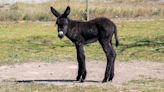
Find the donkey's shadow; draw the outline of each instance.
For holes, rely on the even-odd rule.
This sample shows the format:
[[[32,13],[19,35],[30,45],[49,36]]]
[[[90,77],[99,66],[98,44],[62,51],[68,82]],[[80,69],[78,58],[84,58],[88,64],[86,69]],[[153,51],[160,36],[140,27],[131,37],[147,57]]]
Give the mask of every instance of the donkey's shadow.
[[[39,83],[81,83],[79,81],[73,80],[70,79],[69,81],[69,79],[65,80],[58,79],[52,80],[46,79],[48,80],[17,80],[14,82],[19,83],[36,83],[34,82]],[[90,83],[100,83],[100,81],[89,80],[85,80],[85,82]]]

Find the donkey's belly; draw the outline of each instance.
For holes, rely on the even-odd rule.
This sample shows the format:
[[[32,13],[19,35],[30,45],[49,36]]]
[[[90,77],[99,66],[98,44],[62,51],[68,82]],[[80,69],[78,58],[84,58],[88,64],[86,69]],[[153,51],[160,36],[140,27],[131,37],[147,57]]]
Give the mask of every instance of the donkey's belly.
[[[97,41],[97,38],[93,38],[91,39],[85,40],[85,43],[83,44],[87,44],[92,43]]]
[[[85,44],[91,43],[97,41],[98,37],[98,30],[96,26],[95,25],[91,25],[89,26],[88,26],[84,29],[82,31],[82,35],[85,40]]]

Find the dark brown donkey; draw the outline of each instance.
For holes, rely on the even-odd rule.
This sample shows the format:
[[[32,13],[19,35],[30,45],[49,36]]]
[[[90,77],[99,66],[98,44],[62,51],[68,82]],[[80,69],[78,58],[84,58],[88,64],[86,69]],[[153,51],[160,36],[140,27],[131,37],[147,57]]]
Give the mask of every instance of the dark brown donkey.
[[[68,6],[63,14],[61,14],[56,10],[52,7],[50,8],[52,13],[57,18],[56,22],[58,29],[58,36],[59,38],[63,38],[65,35],[75,44],[77,52],[78,68],[78,74],[76,80],[82,82],[85,80],[87,72],[86,71],[85,59],[84,48],[83,50],[84,45],[97,41],[100,43],[106,55],[107,61],[106,71],[105,74],[104,78],[102,82],[105,82],[110,81],[113,79],[114,75],[114,66],[116,55],[116,53],[113,48],[111,43],[112,39],[112,36],[115,35],[116,45],[117,47],[119,43],[119,41],[117,35],[117,29],[115,24],[110,20],[106,18],[102,17],[98,18],[85,22],[78,21],[69,19],[67,16],[70,14],[70,7]]]

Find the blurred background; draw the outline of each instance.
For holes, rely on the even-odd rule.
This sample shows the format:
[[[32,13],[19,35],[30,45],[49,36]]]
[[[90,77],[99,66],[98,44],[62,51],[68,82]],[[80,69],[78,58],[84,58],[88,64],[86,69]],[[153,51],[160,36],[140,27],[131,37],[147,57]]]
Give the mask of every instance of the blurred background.
[[[71,17],[77,19],[83,20],[85,18],[86,2],[87,0],[0,0],[0,20],[3,21],[7,20],[14,21],[28,20],[37,21],[35,20],[44,21],[49,21],[54,19],[50,13],[49,8],[50,6],[54,6],[57,10],[62,11],[66,8],[67,5],[70,5],[72,10],[70,18]],[[89,15],[91,19],[96,17],[103,16],[110,18],[150,18],[163,18],[164,16],[164,0],[89,0],[87,1],[89,1]]]

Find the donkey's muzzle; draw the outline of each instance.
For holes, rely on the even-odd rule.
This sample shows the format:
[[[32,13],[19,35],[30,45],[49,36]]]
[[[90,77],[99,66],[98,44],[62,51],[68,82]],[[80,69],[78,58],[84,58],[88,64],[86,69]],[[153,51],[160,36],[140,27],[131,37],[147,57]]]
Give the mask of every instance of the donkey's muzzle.
[[[58,34],[58,36],[61,40],[64,36],[64,34],[61,30]]]

